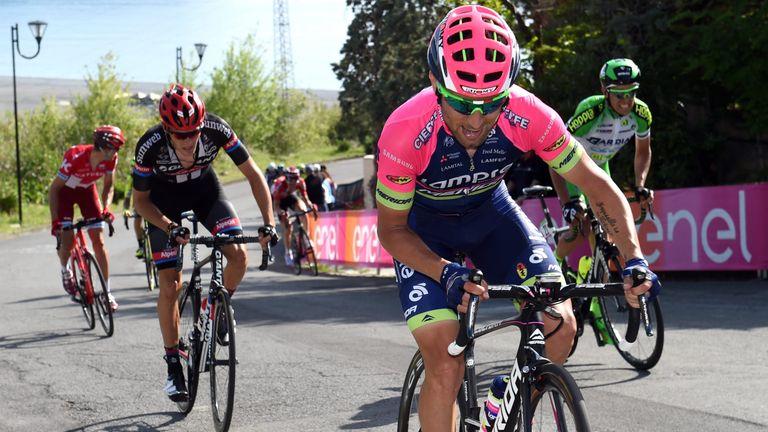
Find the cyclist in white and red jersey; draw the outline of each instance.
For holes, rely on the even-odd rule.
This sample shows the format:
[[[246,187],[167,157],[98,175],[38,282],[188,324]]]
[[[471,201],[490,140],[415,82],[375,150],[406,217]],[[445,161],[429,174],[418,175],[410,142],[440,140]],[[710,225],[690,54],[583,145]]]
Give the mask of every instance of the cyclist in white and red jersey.
[[[502,177],[522,154],[531,150],[568,180],[581,187],[593,202],[594,208],[627,260],[627,268],[640,267],[647,270],[626,201],[609,177],[588,158],[555,111],[527,91],[513,84],[521,67],[519,47],[509,26],[497,12],[483,6],[467,5],[454,8],[435,29],[427,53],[431,86],[412,97],[393,112],[384,127],[378,143],[377,203],[379,241],[394,258],[404,316],[425,361],[425,381],[421,389],[419,412],[422,431],[452,431],[453,411],[464,368],[461,357],[451,357],[446,350],[458,333],[457,311],[466,312],[469,291],[487,299],[486,287],[467,282],[469,269],[451,261],[457,251],[465,253],[484,274],[488,284],[530,284],[538,274],[561,272],[547,243],[510,196]],[[562,364],[568,356],[576,329],[570,300],[553,305],[543,321],[548,337],[545,354],[552,360]],[[633,288],[627,277],[625,285],[628,302],[637,307],[637,296],[651,288],[651,281]],[[658,286],[657,278],[649,271],[649,278]]]
[[[108,253],[104,243],[103,224],[101,218],[112,223],[114,216],[109,209],[113,196],[114,188],[115,168],[118,161],[117,151],[126,142],[121,128],[104,124],[93,131],[93,144],[83,144],[72,147],[66,151],[63,161],[50,187],[48,195],[52,224],[51,234],[58,237],[60,241],[58,251],[64,288],[67,293],[74,297],[76,290],[72,272],[68,266],[72,247],[74,242],[74,234],[72,230],[74,211],[74,204],[78,205],[81,215],[87,220],[93,220],[86,228],[92,243],[96,259],[107,282],[107,289],[109,301],[113,310],[117,310],[118,304],[111,292]],[[104,177],[100,202],[95,182]]]
[[[211,164],[222,148],[247,180],[264,222],[259,231],[261,247],[277,241],[274,226],[271,198],[265,177],[231,127],[220,117],[206,112],[204,103],[195,91],[175,83],[161,97],[158,108],[161,122],[148,130],[139,140],[136,147],[133,181],[134,204],[138,213],[150,223],[149,235],[153,259],[158,269],[160,291],[157,304],[157,309],[168,372],[164,388],[167,396],[174,401],[185,401],[189,397],[179,357],[179,317],[178,298],[181,288],[181,272],[176,271],[177,253],[176,243],[187,244],[190,230],[180,226],[182,212],[192,209],[197,218],[211,234],[242,235],[242,227],[235,209],[227,199]],[[247,250],[244,244],[233,244],[221,247],[226,260],[223,277],[224,286],[230,295],[234,294],[247,269]],[[224,325],[215,330],[221,343],[228,343],[228,330]]]
[[[275,211],[279,216],[280,221],[283,228],[283,235],[285,250],[285,263],[289,266],[293,264],[293,258],[290,246],[290,240],[292,232],[291,225],[287,215],[289,209],[295,212],[303,212],[313,208],[314,211],[314,207],[309,199],[305,181],[301,178],[299,169],[292,166],[285,171],[285,174],[277,178],[272,187],[272,198]],[[308,230],[308,220],[306,214],[299,217],[305,230]]]

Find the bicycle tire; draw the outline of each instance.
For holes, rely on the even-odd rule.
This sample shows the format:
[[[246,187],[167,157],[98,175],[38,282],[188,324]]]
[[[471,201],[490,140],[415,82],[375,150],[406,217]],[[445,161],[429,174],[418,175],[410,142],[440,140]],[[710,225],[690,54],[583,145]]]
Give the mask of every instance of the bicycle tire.
[[[185,281],[182,285],[179,300],[180,332],[179,346],[181,362],[186,374],[188,397],[186,401],[176,402],[178,409],[184,414],[188,414],[193,408],[196,398],[199,379],[199,375],[197,363],[201,357],[200,354],[200,332],[196,325],[199,321],[200,309],[200,293],[193,289],[188,289],[189,283]]]
[[[71,260],[71,266],[75,282],[79,297],[79,302],[89,330],[95,329],[95,313],[93,304],[88,302],[88,297],[86,283],[90,283],[86,276],[87,271],[83,263],[80,263],[80,261],[73,253]]]
[[[310,269],[314,276],[318,276],[319,270],[317,264],[316,258],[311,240],[308,235],[306,231],[302,229],[301,234],[302,238],[306,245],[310,245],[306,249],[302,248]]]
[[[291,238],[290,247],[292,252],[293,258],[293,266],[294,274],[300,275],[302,271],[301,260],[301,256],[297,239],[298,233],[293,233]]]
[[[647,302],[648,313],[651,330],[650,335],[646,332],[642,324],[636,341],[630,349],[625,351],[620,348],[618,343],[613,344],[623,359],[637,370],[648,370],[654,367],[659,361],[663,352],[664,338],[664,323],[661,305],[658,297],[651,301]],[[629,307],[624,297],[606,297],[600,299],[601,310],[606,322],[606,326],[615,342],[621,340],[627,329]],[[623,280],[620,272],[611,272],[610,281],[619,281]],[[614,264],[620,269],[616,260]]]
[[[145,233],[144,248],[144,255],[145,269],[148,287],[149,292],[155,290],[159,285],[159,280],[156,266],[152,258],[151,245],[147,233]]]
[[[534,375],[535,379],[532,385],[534,393],[531,403],[532,417],[531,430],[536,432],[551,431],[564,431],[587,432],[591,430],[589,423],[586,405],[582,394],[575,380],[562,366],[552,363],[547,363],[538,367]],[[513,430],[522,430],[518,416],[518,423]]]
[[[95,305],[94,309],[104,331],[107,337],[111,337],[114,332],[114,321],[113,312],[110,305],[105,281],[101,270],[94,256],[87,251],[84,256],[88,264],[89,269],[88,273],[91,279],[91,285],[94,291],[94,301]],[[93,284],[94,275],[96,275],[95,279],[97,280],[98,284]]]
[[[424,373],[424,364],[420,351],[417,350],[412,359],[407,370],[401,392],[400,403],[398,413],[397,432],[413,432],[420,431],[421,427],[418,412],[418,406],[420,394],[420,390],[423,383]],[[466,430],[462,421],[460,410],[456,408],[456,432],[463,432]]]
[[[226,290],[221,289],[216,296],[215,303],[214,319],[212,327],[214,334],[211,340],[210,376],[211,404],[214,425],[216,432],[223,432],[228,430],[231,422],[234,406],[236,367],[237,361],[236,356],[235,327],[229,295]],[[222,320],[225,320],[227,326],[229,339],[228,343],[224,344],[218,339],[217,330]]]

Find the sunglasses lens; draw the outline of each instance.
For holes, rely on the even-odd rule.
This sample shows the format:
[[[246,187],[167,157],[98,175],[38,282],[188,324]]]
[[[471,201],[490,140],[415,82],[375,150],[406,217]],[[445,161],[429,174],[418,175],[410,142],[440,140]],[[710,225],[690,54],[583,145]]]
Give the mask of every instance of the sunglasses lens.
[[[507,102],[507,98],[504,98],[479,105],[452,97],[445,95],[445,98],[449,106],[458,112],[463,115],[471,115],[475,110],[479,109],[484,116],[494,112]]]
[[[200,130],[198,129],[199,130],[185,132],[177,131],[171,131],[171,132],[176,138],[181,139],[188,139],[196,136],[200,134]]]

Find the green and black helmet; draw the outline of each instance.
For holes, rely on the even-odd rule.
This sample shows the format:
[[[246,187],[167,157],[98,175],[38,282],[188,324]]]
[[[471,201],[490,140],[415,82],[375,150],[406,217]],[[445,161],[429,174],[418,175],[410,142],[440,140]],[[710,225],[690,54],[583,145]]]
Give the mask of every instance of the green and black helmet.
[[[622,85],[633,84],[633,87],[626,90],[633,90],[639,88],[640,68],[630,59],[622,58],[608,60],[602,67],[600,71],[599,78],[601,83],[606,89],[615,86]]]

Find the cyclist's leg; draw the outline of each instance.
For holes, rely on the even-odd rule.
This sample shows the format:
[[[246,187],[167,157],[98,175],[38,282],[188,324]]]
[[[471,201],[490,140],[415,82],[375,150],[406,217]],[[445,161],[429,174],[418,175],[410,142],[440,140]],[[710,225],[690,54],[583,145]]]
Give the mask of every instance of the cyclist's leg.
[[[228,235],[241,235],[243,232],[242,227],[236,212],[232,204],[224,199],[221,193],[218,200],[212,202],[207,209],[199,208],[195,208],[195,213],[199,215],[202,223],[213,235],[224,233]],[[226,259],[226,263],[223,276],[224,280],[224,285],[230,295],[233,295],[245,274],[247,267],[247,249],[245,244],[233,244],[222,247],[222,251]],[[209,206],[207,202],[201,206]]]
[[[95,257],[98,264],[107,283],[108,292],[110,287],[108,252],[104,241],[103,228],[105,223],[100,221],[90,223],[85,227],[91,240]],[[94,184],[82,192],[82,194],[78,194],[77,203],[80,209],[81,214],[86,221],[99,218],[102,212],[97,189]]]
[[[143,218],[133,209],[134,218],[133,219],[133,229],[136,237],[137,243],[137,249],[135,253],[137,258],[144,258],[144,241]]]
[[[60,232],[58,254],[62,270],[66,268],[71,254],[71,250],[74,243],[74,234],[71,229],[74,213],[74,206],[76,198],[76,189],[65,187],[60,190],[58,209],[58,216],[62,223],[62,228],[68,228]]]
[[[495,209],[497,213],[494,217],[497,223],[494,227],[489,220],[477,219],[493,227],[478,242],[475,247],[467,252],[475,265],[484,272],[485,277],[489,284],[502,284],[506,283],[532,285],[537,275],[556,273],[561,276],[560,268],[544,238],[518,206],[510,203],[499,203]],[[547,337],[546,354],[549,359],[560,364],[564,363],[570,351],[576,331],[576,323],[570,300],[551,305],[549,310],[544,314],[544,330]]]
[[[455,339],[458,329],[457,313],[447,306],[445,293],[440,284],[424,274],[417,272],[395,260],[396,276],[405,317],[423,357],[425,366],[425,379],[420,391],[419,408],[421,431],[452,431],[454,426],[455,410],[455,403],[464,370],[463,356],[451,357],[447,351],[448,345]]]

